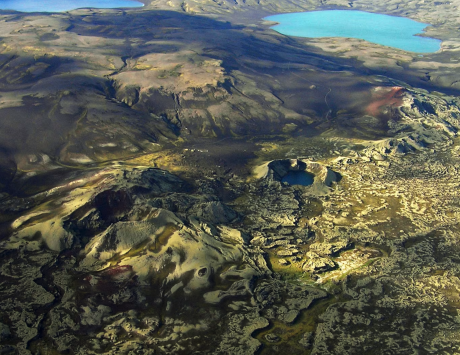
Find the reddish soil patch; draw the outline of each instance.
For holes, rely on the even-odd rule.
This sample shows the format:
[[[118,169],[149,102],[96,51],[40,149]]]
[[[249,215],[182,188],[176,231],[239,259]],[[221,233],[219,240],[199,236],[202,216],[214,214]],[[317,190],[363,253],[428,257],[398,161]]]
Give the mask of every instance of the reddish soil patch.
[[[402,105],[404,92],[405,91],[403,87],[399,87],[381,87],[377,88],[373,95],[371,103],[366,107],[365,112],[370,115],[374,116],[378,116],[381,112],[382,108],[389,107],[398,107]]]
[[[121,275],[119,274],[122,274],[133,271],[132,270],[132,266],[128,265],[120,265],[122,266],[117,266],[105,271],[104,270],[104,275],[111,277],[116,277]]]

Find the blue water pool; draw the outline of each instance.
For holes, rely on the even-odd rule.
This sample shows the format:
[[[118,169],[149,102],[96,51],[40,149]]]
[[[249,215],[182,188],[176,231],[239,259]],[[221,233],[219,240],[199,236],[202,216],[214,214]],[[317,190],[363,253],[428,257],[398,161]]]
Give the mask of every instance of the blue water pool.
[[[317,11],[297,13],[280,14],[267,17],[264,19],[280,23],[271,28],[284,35],[313,38],[328,37],[338,37],[362,39],[366,41],[417,53],[426,53],[439,51],[440,47],[441,41],[437,39],[418,36],[429,24],[419,22],[406,18],[366,12],[350,10],[329,10],[325,11]]]
[[[314,175],[311,174],[304,171],[290,171],[282,178],[282,180],[280,181],[289,183],[291,185],[299,185],[308,186],[313,184],[314,179]]]
[[[61,12],[68,11],[80,8],[119,8],[142,7],[144,4],[140,2],[132,0],[39,0],[41,1],[33,0],[0,0],[0,10],[14,10],[24,12]]]

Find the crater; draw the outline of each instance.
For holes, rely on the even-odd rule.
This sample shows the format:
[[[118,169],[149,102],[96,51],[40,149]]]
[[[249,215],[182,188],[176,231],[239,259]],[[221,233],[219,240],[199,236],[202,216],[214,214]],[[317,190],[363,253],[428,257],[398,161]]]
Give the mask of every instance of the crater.
[[[259,179],[265,179],[271,181],[278,181],[282,183],[286,182],[285,186],[294,185],[307,187],[312,194],[321,195],[328,193],[333,183],[337,183],[339,180],[339,175],[327,167],[319,163],[303,159],[282,159],[280,160],[274,160],[257,167],[255,170],[256,177]]]

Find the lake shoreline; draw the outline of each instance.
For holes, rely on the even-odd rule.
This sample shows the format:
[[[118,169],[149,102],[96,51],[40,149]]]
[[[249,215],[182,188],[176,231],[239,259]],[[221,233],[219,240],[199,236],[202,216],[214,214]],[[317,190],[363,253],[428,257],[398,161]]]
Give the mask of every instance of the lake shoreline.
[[[269,28],[287,36],[306,38],[351,38],[416,53],[435,53],[441,49],[442,40],[424,36],[426,29],[430,24],[415,21],[404,17],[354,10],[320,10],[314,11],[289,13],[267,16],[263,20],[277,23]]]

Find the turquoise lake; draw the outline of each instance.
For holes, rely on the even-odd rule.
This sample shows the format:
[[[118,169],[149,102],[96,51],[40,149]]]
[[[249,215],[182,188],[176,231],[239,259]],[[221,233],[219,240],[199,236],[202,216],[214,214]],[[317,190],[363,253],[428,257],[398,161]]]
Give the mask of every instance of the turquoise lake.
[[[137,1],[125,0],[63,0],[0,0],[0,10],[13,10],[23,12],[61,12],[68,11],[80,8],[124,8],[141,7],[145,4]]]
[[[418,36],[429,24],[418,22],[407,18],[350,10],[328,10],[326,11],[319,11],[282,14],[270,16],[263,19],[280,23],[271,28],[282,34],[291,36],[315,38],[326,37],[338,37],[362,39],[373,43],[417,53],[429,53],[439,51],[441,42],[437,39]]]
[[[280,181],[289,183],[291,185],[300,185],[307,186],[312,185],[314,180],[314,176],[304,171],[290,171],[282,178],[282,180]]]

